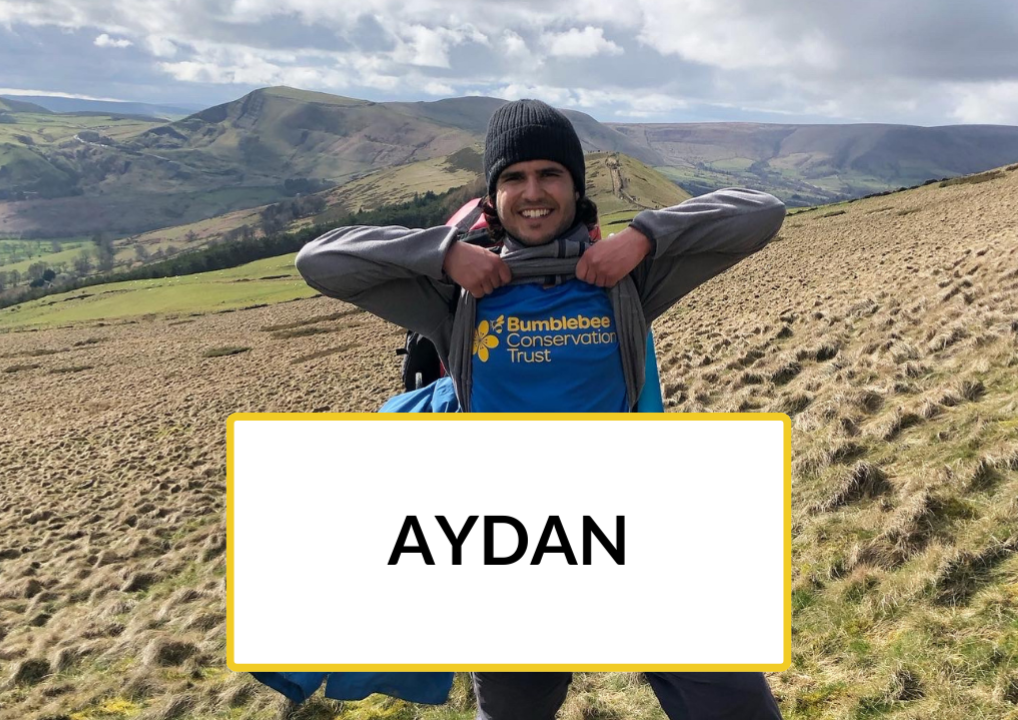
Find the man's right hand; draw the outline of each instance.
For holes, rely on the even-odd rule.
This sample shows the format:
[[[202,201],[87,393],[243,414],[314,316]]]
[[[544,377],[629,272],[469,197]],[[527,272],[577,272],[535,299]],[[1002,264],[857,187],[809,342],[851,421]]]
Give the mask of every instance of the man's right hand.
[[[453,281],[465,289],[475,298],[479,299],[508,283],[512,277],[510,269],[499,256],[488,249],[462,242],[454,242],[446,254],[443,270]]]

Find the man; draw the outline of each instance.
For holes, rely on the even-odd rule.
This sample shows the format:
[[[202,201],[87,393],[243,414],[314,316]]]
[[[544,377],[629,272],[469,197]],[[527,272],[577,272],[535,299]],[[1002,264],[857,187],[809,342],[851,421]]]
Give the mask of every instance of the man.
[[[504,105],[492,115],[487,131],[484,159],[488,196],[485,210],[490,229],[505,240],[500,254],[457,241],[455,228],[348,227],[336,229],[305,245],[295,263],[308,284],[326,295],[349,302],[432,339],[452,378],[460,410],[474,412],[543,411],[574,412],[632,411],[642,389],[645,342],[648,325],[695,287],[763,247],[779,231],[785,206],[770,194],[744,189],[720,190],[667,209],[641,211],[626,230],[592,245],[587,227],[596,221],[596,207],[585,195],[585,163],[579,139],[567,117],[538,100],[521,100]],[[780,719],[780,713],[761,673],[647,673],[648,678],[670,719]],[[565,697],[571,673],[474,673],[480,720],[551,720]]]

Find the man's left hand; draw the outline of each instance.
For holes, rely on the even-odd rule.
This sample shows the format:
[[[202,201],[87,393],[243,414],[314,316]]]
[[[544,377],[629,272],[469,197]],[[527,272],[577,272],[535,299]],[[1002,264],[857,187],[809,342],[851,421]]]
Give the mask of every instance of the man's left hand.
[[[645,235],[632,227],[628,227],[616,235],[596,242],[583,254],[576,267],[576,277],[585,282],[601,287],[612,287],[639,265],[652,250],[652,244]]]

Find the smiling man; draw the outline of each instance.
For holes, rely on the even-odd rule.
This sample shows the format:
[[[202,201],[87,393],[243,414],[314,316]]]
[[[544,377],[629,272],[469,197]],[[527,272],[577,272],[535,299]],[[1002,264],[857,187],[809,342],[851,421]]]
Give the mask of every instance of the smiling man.
[[[759,250],[780,230],[785,205],[767,193],[744,189],[719,190],[666,209],[640,211],[628,228],[608,239],[591,243],[589,230],[597,224],[597,208],[586,195],[584,158],[580,140],[565,115],[538,100],[521,100],[505,104],[494,113],[488,125],[484,161],[488,195],[484,208],[491,236],[503,244],[499,253],[458,241],[456,228],[349,227],[336,229],[305,245],[295,263],[308,284],[326,295],[345,300],[431,339],[448,370],[458,401],[450,406],[465,412],[631,412],[642,390],[645,345],[649,324],[697,286]],[[646,677],[672,720],[771,720],[781,715],[761,673],[648,673]],[[565,698],[571,673],[474,673],[480,720],[552,720]],[[682,624],[682,617],[662,620]]]
[[[497,213],[508,233],[527,245],[541,245],[564,233],[574,223],[576,206],[579,194],[567,169],[559,163],[547,160],[536,160],[516,163],[502,171],[496,183]]]

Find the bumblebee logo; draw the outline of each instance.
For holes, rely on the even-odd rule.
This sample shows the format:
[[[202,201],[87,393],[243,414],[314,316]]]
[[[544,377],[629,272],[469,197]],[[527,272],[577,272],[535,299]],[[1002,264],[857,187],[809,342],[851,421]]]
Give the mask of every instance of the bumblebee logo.
[[[490,334],[490,328],[488,320],[483,320],[478,326],[475,331],[472,346],[472,353],[477,356],[481,362],[487,362],[489,355],[489,350],[498,347],[499,343],[498,338]]]

